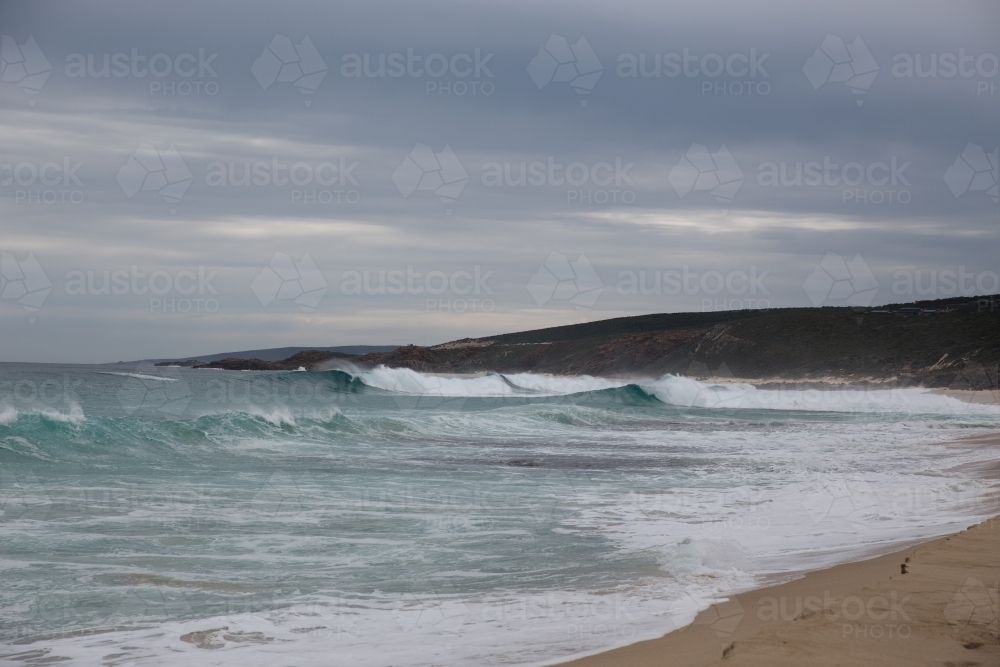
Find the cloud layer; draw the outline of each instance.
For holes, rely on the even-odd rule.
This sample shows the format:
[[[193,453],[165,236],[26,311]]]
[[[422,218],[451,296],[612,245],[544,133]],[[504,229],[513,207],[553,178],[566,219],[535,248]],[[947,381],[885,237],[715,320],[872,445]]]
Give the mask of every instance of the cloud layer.
[[[649,312],[818,305],[865,305],[995,292],[1000,215],[997,204],[1000,10],[995,3],[843,3],[818,8],[779,2],[665,9],[660,3],[509,3],[489,7],[450,2],[270,5],[179,3],[159,6],[111,2],[85,6],[57,2],[0,8],[2,40],[0,180],[2,360],[96,362],[288,345],[421,343]],[[28,276],[41,287],[26,300]]]

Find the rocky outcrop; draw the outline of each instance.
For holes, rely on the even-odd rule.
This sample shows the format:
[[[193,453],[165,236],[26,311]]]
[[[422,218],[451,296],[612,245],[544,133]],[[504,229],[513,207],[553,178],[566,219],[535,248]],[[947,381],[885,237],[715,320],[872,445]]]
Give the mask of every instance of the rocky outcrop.
[[[285,359],[278,361],[269,361],[253,358],[247,359],[231,357],[202,364],[194,364],[193,368],[214,368],[232,370],[273,371],[286,370],[296,370],[303,368],[310,370],[334,359],[351,359],[351,355],[319,350],[304,350]]]

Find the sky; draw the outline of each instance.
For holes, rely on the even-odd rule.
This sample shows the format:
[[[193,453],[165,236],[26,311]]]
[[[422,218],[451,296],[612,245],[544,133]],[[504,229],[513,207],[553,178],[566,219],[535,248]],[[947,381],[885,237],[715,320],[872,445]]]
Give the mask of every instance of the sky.
[[[1000,210],[997,203],[997,147],[1000,140],[1000,4],[993,2],[504,2],[73,3],[44,1],[0,4],[3,72],[0,76],[0,361],[95,363],[285,346],[421,344],[646,313],[810,306],[873,306],[924,299],[999,293]]]

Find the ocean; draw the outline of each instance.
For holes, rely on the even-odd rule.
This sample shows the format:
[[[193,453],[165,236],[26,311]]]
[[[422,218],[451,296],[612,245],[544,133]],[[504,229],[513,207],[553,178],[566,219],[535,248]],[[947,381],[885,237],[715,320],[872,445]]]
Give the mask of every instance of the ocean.
[[[515,374],[448,378],[395,369],[306,372],[243,372],[129,365],[81,366],[0,363],[0,664],[192,665],[528,665],[552,662],[661,635],[691,622],[697,612],[736,592],[958,530],[995,513],[994,486],[976,476],[976,465],[998,458],[995,450],[958,440],[1000,428],[1000,408],[914,388],[873,390],[761,390],[742,383],[711,384],[678,377],[630,380]],[[740,620],[735,615],[716,629],[721,638]]]

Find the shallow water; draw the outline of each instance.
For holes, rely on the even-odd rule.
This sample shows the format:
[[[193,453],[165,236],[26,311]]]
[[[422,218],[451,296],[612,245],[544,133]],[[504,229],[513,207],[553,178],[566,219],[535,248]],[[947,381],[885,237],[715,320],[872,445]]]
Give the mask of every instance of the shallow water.
[[[549,661],[658,635],[691,621],[697,611],[728,592],[753,586],[763,579],[832,564],[963,527],[990,514],[989,487],[956,471],[962,465],[996,458],[995,450],[935,444],[1000,427],[1000,410],[914,389],[871,391],[762,391],[745,384],[711,385],[669,376],[642,382],[520,374],[448,378],[384,368],[366,372],[257,373],[146,367],[1,364],[0,369],[0,563],[0,661],[23,665],[64,656],[86,664],[297,665],[317,664],[400,665],[528,664]]]

